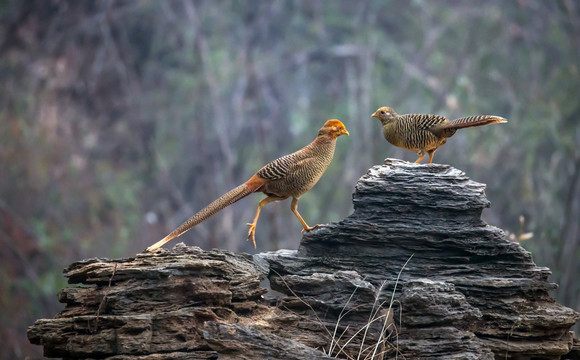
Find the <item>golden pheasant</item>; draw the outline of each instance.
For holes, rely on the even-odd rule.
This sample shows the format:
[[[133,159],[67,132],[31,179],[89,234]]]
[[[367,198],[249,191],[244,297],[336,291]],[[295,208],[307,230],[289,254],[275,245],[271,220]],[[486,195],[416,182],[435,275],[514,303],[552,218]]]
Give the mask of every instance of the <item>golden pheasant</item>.
[[[208,205],[164,238],[146,249],[146,251],[153,251],[174,238],[179,236],[223,209],[254,192],[262,192],[268,196],[259,202],[253,222],[248,224],[249,228],[247,240],[251,240],[256,248],[255,236],[256,226],[262,207],[271,202],[284,200],[292,196],[291,209],[303,226],[303,231],[310,231],[320,225],[309,227],[297,210],[298,202],[301,196],[315,185],[328,167],[333,157],[337,138],[342,135],[349,134],[342,122],[335,119],[327,121],[319,131],[317,137],[309,144],[303,148],[293,153],[279,158],[269,163],[263,167],[246,182],[230,191]]]
[[[446,143],[447,139],[455,134],[457,129],[497,123],[503,123],[508,122],[504,118],[492,115],[480,115],[461,118],[451,121],[443,116],[427,114],[411,114],[399,115],[391,107],[381,107],[370,116],[375,117],[381,121],[384,136],[387,141],[396,146],[415,151],[419,157],[414,163],[418,163],[422,161],[426,154],[429,154],[429,163],[432,163],[434,153],[436,149]]]

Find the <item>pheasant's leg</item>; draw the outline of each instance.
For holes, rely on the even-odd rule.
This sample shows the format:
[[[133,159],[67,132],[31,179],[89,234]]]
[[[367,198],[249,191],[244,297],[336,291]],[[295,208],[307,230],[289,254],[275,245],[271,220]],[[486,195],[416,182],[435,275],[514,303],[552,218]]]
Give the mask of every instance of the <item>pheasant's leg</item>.
[[[298,198],[293,198],[291,204],[291,209],[301,223],[303,227],[303,228],[302,232],[306,231],[310,231],[320,226],[320,224],[317,224],[312,227],[309,227],[305,221],[301,216],[297,210],[298,200]]]
[[[427,154],[423,151],[418,152],[416,153],[420,156],[419,157],[415,162],[415,163],[419,163],[423,160],[426,155]]]
[[[435,149],[433,150],[428,151],[429,157],[429,164],[433,163],[432,162]]]
[[[260,201],[258,205],[256,213],[254,219],[252,223],[247,223],[246,225],[250,226],[248,233],[247,242],[251,239],[255,248],[256,248],[255,236],[255,232],[257,223],[262,206],[263,207],[267,204],[274,201],[283,200],[284,198],[275,197],[271,196],[268,196],[268,197]]]

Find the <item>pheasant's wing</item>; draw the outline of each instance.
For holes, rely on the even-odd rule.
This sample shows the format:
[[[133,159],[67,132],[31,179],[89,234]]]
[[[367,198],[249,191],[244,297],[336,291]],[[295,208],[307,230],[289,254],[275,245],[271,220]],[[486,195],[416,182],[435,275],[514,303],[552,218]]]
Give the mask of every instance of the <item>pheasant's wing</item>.
[[[430,114],[407,114],[402,116],[406,119],[404,120],[413,124],[417,130],[430,130],[433,128],[449,122],[447,118],[443,116]]]
[[[272,161],[261,168],[257,173],[258,176],[264,179],[269,180],[276,180],[284,178],[291,172],[293,168],[308,160],[309,158],[305,156],[303,152],[294,152],[296,153],[289,154]]]
[[[433,135],[438,135],[434,129],[438,129],[438,127],[450,122],[447,118],[443,116],[430,114],[405,114],[407,115],[402,115],[403,121],[400,122],[400,126],[403,127],[403,133],[406,134],[406,143],[410,144],[414,144],[421,148],[420,144],[433,137]]]

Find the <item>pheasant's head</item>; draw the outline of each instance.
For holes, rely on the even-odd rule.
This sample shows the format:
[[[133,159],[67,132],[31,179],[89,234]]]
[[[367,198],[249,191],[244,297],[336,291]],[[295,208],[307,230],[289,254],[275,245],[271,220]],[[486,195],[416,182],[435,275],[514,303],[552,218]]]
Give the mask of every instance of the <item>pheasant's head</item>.
[[[318,135],[330,134],[335,140],[338,136],[345,135],[349,136],[350,135],[341,121],[337,119],[332,119],[327,121],[324,125],[319,131]]]
[[[371,116],[372,117],[378,118],[381,122],[382,124],[386,124],[390,122],[395,121],[398,115],[392,108],[387,106],[383,106],[376,110]]]

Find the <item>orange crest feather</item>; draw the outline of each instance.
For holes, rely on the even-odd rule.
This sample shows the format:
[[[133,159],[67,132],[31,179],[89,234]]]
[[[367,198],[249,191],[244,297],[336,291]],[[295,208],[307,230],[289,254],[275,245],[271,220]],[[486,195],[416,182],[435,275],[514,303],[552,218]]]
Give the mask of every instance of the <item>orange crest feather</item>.
[[[334,126],[345,129],[345,127],[343,123],[340,120],[336,119],[330,119],[329,121],[328,119],[324,125],[324,127],[332,127]]]

